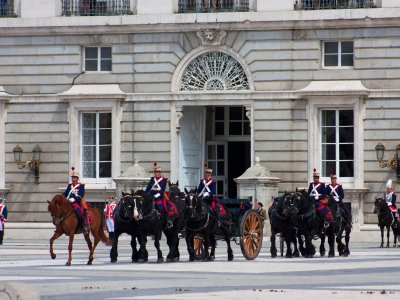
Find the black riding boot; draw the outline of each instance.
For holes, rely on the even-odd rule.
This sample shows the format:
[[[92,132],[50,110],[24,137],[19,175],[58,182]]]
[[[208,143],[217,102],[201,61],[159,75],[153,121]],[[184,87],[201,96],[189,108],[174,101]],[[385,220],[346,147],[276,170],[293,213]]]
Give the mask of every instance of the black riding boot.
[[[0,231],[0,245],[3,244],[4,231]]]
[[[109,239],[113,239],[114,237],[114,232],[109,232]]]
[[[82,222],[82,233],[84,234],[88,234],[89,232],[87,226],[88,217],[87,210],[84,210],[83,215],[83,219],[81,220]]]

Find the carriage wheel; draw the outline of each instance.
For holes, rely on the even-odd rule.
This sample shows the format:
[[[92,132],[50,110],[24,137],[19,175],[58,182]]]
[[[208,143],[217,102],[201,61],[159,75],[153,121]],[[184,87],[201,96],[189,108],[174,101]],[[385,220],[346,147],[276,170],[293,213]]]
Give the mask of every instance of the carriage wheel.
[[[194,238],[194,246],[195,256],[195,260],[203,260],[203,259],[205,255],[204,245],[202,237],[196,236]]]
[[[260,251],[262,246],[263,230],[262,222],[260,217],[258,213],[254,210],[248,210],[242,217],[240,229],[241,231],[240,247],[244,257],[249,260],[253,260],[257,257]]]

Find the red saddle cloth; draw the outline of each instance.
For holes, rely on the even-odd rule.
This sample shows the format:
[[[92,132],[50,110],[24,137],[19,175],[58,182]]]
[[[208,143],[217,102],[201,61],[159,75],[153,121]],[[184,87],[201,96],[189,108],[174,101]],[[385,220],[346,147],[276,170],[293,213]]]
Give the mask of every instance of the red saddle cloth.
[[[316,210],[320,215],[325,217],[327,221],[333,221],[334,219],[333,215],[329,207],[328,206],[321,203],[317,208]]]
[[[212,203],[211,207],[212,207],[213,212],[217,212],[216,211],[217,206],[219,209],[219,216],[226,216],[227,214],[227,212],[224,206],[217,201],[219,200],[214,200]]]
[[[179,210],[176,205],[176,204],[171,201],[170,200],[170,193],[165,193],[164,195],[164,199],[163,203],[164,211],[171,217],[175,217],[179,216]]]
[[[86,223],[87,225],[91,225],[93,222],[93,215],[91,211],[89,210],[90,206],[89,202],[88,204],[87,202],[87,210],[88,218]],[[79,208],[81,212],[81,215],[84,216],[84,208],[78,204],[76,203],[74,203],[73,206],[74,209]]]
[[[390,205],[389,207],[392,213],[393,212],[397,212],[397,207],[393,205]]]

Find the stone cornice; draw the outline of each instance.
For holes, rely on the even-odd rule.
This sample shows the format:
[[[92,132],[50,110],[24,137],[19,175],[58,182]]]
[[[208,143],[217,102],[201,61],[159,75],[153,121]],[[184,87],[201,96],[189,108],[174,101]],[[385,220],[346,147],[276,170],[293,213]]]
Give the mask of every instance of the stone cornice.
[[[400,10],[391,8],[370,8],[372,9],[320,10],[309,11],[303,10],[271,12],[214,13],[198,14],[137,15],[94,17],[64,17],[42,18],[0,18],[0,35],[4,36],[33,35],[46,35],[109,34],[115,34],[116,30],[120,34],[163,32],[189,32],[210,29],[214,29],[230,31],[279,30],[308,29],[327,29],[338,28],[343,29],[366,28],[400,27]]]

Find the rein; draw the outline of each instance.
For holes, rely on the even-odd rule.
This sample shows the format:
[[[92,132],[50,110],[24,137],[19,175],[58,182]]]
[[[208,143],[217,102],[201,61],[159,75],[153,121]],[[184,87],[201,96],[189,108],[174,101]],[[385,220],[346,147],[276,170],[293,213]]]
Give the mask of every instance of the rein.
[[[140,212],[141,218],[138,220],[145,220],[150,219],[155,213],[159,219],[160,218],[160,214],[158,212],[155,208],[155,204],[154,201],[150,201],[152,202],[150,210],[150,212],[146,214],[143,214],[143,212],[141,209]],[[144,196],[137,195],[133,196],[133,197],[135,200],[139,198],[145,199],[142,197]]]
[[[57,209],[57,214],[56,216],[52,216],[53,220],[55,225],[58,225],[62,223],[71,216],[74,212],[73,209],[67,216],[63,215],[60,215],[58,212],[58,207]]]
[[[205,224],[199,228],[197,228],[195,229],[190,227],[186,225],[186,228],[191,231],[200,231],[204,229],[208,226],[210,219],[210,215],[211,214],[207,213],[207,219]]]

